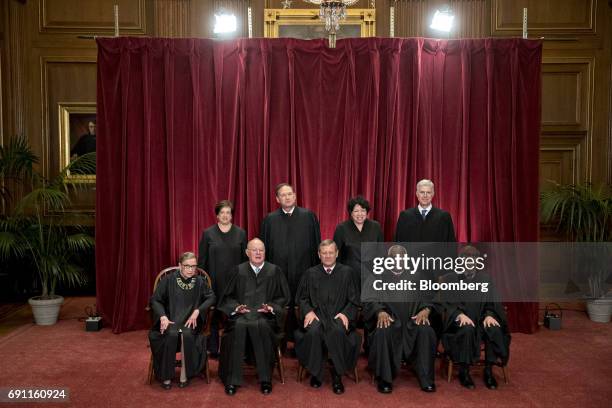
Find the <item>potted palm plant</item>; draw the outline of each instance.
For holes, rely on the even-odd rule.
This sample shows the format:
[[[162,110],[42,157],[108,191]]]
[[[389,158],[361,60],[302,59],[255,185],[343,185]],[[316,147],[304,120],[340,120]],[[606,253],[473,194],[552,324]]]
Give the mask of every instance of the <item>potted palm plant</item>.
[[[541,193],[541,209],[542,221],[546,223],[556,223],[556,229],[565,235],[568,240],[579,242],[600,243],[606,243],[612,240],[612,195],[608,186],[603,186],[595,189],[590,183],[571,185],[554,184],[553,188]],[[607,295],[607,281],[609,274],[610,266],[607,262],[610,253],[602,255],[601,251],[609,250],[609,245],[590,245],[582,254],[587,262],[582,264],[590,267],[588,281],[589,291],[587,299],[587,309],[591,320],[599,322],[609,322],[612,312],[612,297]]]
[[[5,146],[0,146],[0,177],[4,183],[0,193],[0,200],[2,204],[2,214],[0,218],[0,259],[16,258],[24,268],[32,268],[42,293],[29,299],[36,323],[44,325],[55,324],[64,298],[55,293],[58,283],[77,287],[85,282],[85,274],[74,262],[75,256],[94,247],[94,238],[79,225],[67,225],[62,214],[64,208],[70,204],[69,189],[79,189],[79,185],[69,182],[68,174],[91,174],[95,172],[95,153],[90,153],[79,157],[72,161],[56,177],[47,179],[33,169],[38,160],[23,136],[11,139]]]

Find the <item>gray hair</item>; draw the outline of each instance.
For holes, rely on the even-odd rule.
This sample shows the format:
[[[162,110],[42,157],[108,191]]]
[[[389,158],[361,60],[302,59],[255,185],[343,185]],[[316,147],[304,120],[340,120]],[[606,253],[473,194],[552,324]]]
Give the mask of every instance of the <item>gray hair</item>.
[[[434,184],[431,180],[427,179],[421,179],[416,185],[416,189],[418,192],[419,187],[423,186],[427,186],[431,187],[432,191],[434,191]]]

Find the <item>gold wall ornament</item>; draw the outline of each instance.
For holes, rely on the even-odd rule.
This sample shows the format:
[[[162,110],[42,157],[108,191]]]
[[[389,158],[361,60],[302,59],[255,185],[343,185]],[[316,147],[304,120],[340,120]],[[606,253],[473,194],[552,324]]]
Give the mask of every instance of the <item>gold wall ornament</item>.
[[[264,37],[269,38],[289,38],[310,39],[327,38],[329,35],[325,28],[325,24],[319,17],[319,10],[315,9],[264,9]],[[372,37],[376,35],[376,9],[346,9],[346,18],[340,22],[341,30],[336,34],[336,38],[367,37]]]

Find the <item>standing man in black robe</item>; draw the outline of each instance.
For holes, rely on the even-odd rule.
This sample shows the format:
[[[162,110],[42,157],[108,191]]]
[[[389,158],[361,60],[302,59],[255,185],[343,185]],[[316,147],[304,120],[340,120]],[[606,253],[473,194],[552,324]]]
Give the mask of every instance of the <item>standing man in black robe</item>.
[[[202,332],[205,322],[207,308],[215,303],[215,295],[204,278],[196,273],[197,266],[195,253],[185,252],[180,256],[177,270],[170,273],[158,283],[157,287],[150,301],[155,323],[149,334],[149,339],[153,356],[154,373],[161,382],[164,389],[171,389],[171,381],[175,374],[175,360],[179,342],[182,361],[179,388],[187,387],[189,378],[199,374],[203,368],[206,356],[206,339]]]
[[[217,307],[228,317],[222,339],[219,369],[219,375],[225,385],[225,394],[234,395],[242,382],[242,367],[247,351],[253,355],[261,390],[264,396],[272,392],[271,378],[279,339],[280,327],[290,295],[286,279],[279,267],[265,261],[265,247],[262,241],[256,238],[248,242],[246,254],[250,261],[238,265]]]
[[[301,277],[307,269],[319,263],[317,254],[320,241],[320,227],[316,215],[308,209],[296,206],[296,194],[294,188],[289,183],[279,183],[275,189],[276,200],[281,208],[267,215],[263,221],[260,234],[267,251],[267,259],[272,263],[279,266],[286,277],[290,288],[292,306]],[[293,332],[297,327],[295,315],[290,313],[287,319],[286,332],[292,336]]]
[[[215,205],[215,214],[218,222],[203,231],[199,244],[198,266],[207,272],[212,280],[213,289],[218,299],[222,295],[235,267],[246,260],[245,254],[247,239],[246,233],[243,229],[232,223],[233,209],[233,203],[228,200],[222,200]],[[219,347],[219,325],[220,313],[217,309],[213,316],[211,324],[211,335],[208,342],[208,349],[212,358],[218,357]]]
[[[352,271],[348,266],[336,262],[338,250],[334,241],[328,239],[321,242],[319,249],[320,264],[307,270],[301,280],[297,293],[295,303],[299,306],[300,316],[303,321],[303,328],[295,331],[296,353],[301,365],[311,373],[310,385],[314,388],[319,388],[322,382],[326,353],[332,364],[332,388],[334,393],[339,394],[345,393],[341,377],[345,373],[355,367],[359,353],[362,338],[355,332],[354,327],[359,301]]]
[[[436,392],[434,377],[434,366],[436,354],[437,336],[429,321],[436,317],[438,307],[434,300],[434,293],[418,291],[411,292],[402,292],[403,299],[393,299],[398,301],[382,301],[382,299],[364,302],[364,317],[370,345],[369,351],[368,366],[377,381],[377,390],[382,393],[391,393],[393,388],[392,383],[402,365],[402,360],[411,363],[419,381],[421,389],[426,392]],[[407,252],[403,246],[395,245],[388,250],[388,257],[404,256]],[[421,277],[418,273],[408,278],[413,281],[418,282]],[[408,277],[408,271],[394,271],[396,275],[406,273],[404,276]]]
[[[496,389],[498,385],[492,371],[492,366],[499,361],[504,365],[508,363],[511,337],[507,324],[506,313],[490,278],[485,272],[470,268],[462,274],[452,272],[445,276],[443,281],[451,283],[463,280],[468,283],[487,283],[487,291],[474,293],[457,293],[447,294],[450,298],[445,302],[446,316],[445,329],[441,339],[445,349],[454,363],[459,364],[459,377],[461,385],[469,389],[474,389],[475,385],[469,371],[471,366],[480,360],[481,349],[480,345],[484,341],[485,349],[485,359],[484,382],[487,389]],[[481,253],[472,246],[465,246],[459,256],[477,258]]]
[[[449,213],[441,209],[432,206],[432,200],[434,196],[434,184],[431,180],[423,179],[416,184],[416,195],[419,203],[417,207],[408,209],[401,212],[397,222],[395,237],[395,242],[456,242],[455,232],[453,222]]]

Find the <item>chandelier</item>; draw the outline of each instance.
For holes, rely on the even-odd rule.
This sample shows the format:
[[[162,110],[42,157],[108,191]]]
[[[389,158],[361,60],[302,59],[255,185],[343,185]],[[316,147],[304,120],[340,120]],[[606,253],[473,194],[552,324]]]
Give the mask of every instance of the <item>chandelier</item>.
[[[359,0],[303,0],[309,3],[315,4],[320,6],[319,15],[320,19],[325,21],[325,28],[329,36],[329,48],[335,48],[336,38],[336,34],[340,27],[340,21],[346,19],[346,7],[355,4]]]

